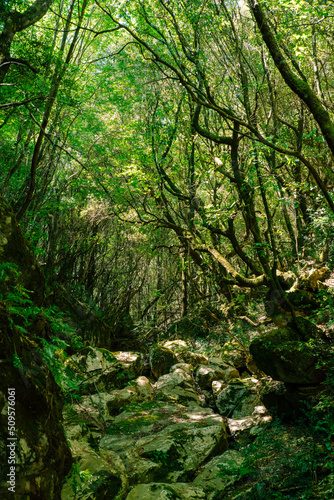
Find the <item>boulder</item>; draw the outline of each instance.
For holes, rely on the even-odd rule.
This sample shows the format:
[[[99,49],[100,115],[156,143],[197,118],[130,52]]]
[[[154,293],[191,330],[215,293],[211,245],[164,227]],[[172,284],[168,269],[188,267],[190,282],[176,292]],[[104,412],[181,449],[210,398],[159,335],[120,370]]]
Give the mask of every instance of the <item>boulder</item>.
[[[252,378],[241,380],[239,379],[231,381],[226,387],[222,389],[217,398],[216,404],[220,414],[229,418],[243,418],[252,414],[256,406],[260,406],[262,404],[257,391],[258,380]]]
[[[140,455],[162,465],[162,470],[158,471],[161,478],[165,477],[173,482],[184,479],[188,479],[204,461],[212,455],[224,451],[227,447],[226,432],[223,420],[219,415],[201,415],[197,410],[188,415],[189,420],[168,426],[156,436],[149,436],[138,441],[136,444],[141,450]]]
[[[129,371],[130,375],[134,378],[142,374],[144,367],[144,358],[141,353],[133,352],[128,352],[120,351],[118,352],[112,352],[112,353],[120,364],[122,365],[124,369]]]
[[[140,484],[134,487],[131,491],[126,498],[126,500],[137,500],[141,499],[150,500],[176,500],[180,499],[170,485],[161,483],[151,483],[149,484]]]
[[[83,420],[94,422],[98,425],[103,426],[105,422],[110,421],[112,417],[120,413],[121,409],[129,404],[152,401],[154,395],[153,388],[150,382],[146,377],[142,376],[137,379],[131,384],[122,389],[109,392],[100,392],[89,395],[84,395],[72,403],[67,405],[65,409],[64,416],[67,422],[71,422],[71,420],[79,418]]]
[[[178,404],[169,404],[154,401],[131,406],[115,418],[99,444],[101,449],[110,450],[120,455],[127,469],[130,484],[157,482],[174,482],[188,480],[201,464],[209,458],[226,450],[227,446],[227,434],[223,419],[220,415],[214,414],[212,410],[201,408],[197,406],[188,407]]]
[[[240,378],[240,376],[239,371],[232,365],[225,362],[222,358],[216,357],[210,357],[208,360],[208,367],[214,368],[216,371],[217,379],[223,372],[224,376],[221,378],[223,379],[227,382],[235,378]]]
[[[230,340],[223,345],[221,356],[223,361],[227,363],[228,365],[233,366],[240,372],[246,370],[246,354],[242,347],[241,347],[239,343],[234,340]]]
[[[111,451],[95,452],[86,441],[82,441],[70,440],[72,455],[76,462],[76,466],[67,478],[62,490],[61,495],[62,500],[73,500],[77,499],[79,494],[81,500],[99,500],[102,498],[110,498],[116,500],[122,500],[126,497],[128,489],[128,481],[125,469],[122,461],[119,456]]]
[[[196,371],[196,380],[199,386],[203,389],[211,389],[213,380],[224,379],[225,373],[221,367],[217,365],[211,365],[199,365]]]
[[[81,394],[93,394],[97,392],[109,392],[113,390],[122,388],[131,380],[137,377],[142,370],[144,365],[144,360],[142,355],[138,353],[120,352],[114,353],[102,348],[86,347],[78,353],[72,356],[66,361],[66,367],[69,368],[81,378],[80,389]]]
[[[202,354],[189,351],[184,351],[178,355],[179,359],[186,363],[188,363],[195,367],[200,364],[205,364],[208,362],[208,358]]]
[[[183,363],[174,365],[171,369],[171,373],[166,374],[160,377],[156,383],[155,387],[157,394],[156,398],[158,399],[174,401],[185,405],[194,404],[199,405],[199,399],[194,385],[194,381],[191,370],[191,366]]]
[[[248,415],[241,418],[227,418],[227,425],[229,429],[232,436],[237,440],[239,444],[246,442],[254,438],[262,431],[263,427],[272,421],[272,417],[269,415],[266,406],[261,405],[255,406],[251,415]]]
[[[168,341],[163,344],[163,347],[167,348],[171,350],[176,353],[178,353],[182,352],[186,350],[189,350],[189,346],[188,345],[185,341],[177,339],[178,340]]]
[[[283,271],[277,270],[276,273],[279,281],[281,285],[284,290],[287,290],[291,288],[297,283],[297,276],[291,271]]]
[[[174,365],[178,363],[178,359],[172,350],[158,345],[151,349],[149,356],[149,361],[152,374],[157,380],[161,376],[169,372],[170,368]]]
[[[290,327],[285,328],[278,328],[266,333],[253,341],[250,345],[250,352],[258,368],[274,379],[287,383],[302,384],[310,384],[319,383],[325,380],[326,376],[325,372],[317,367],[320,357],[314,345],[304,342],[301,338],[301,334]],[[310,335],[309,331],[306,335]]]
[[[180,370],[184,372],[193,381],[193,374],[192,376],[193,371],[193,367],[191,364],[185,363],[178,363],[174,365],[173,365],[170,370],[170,373],[179,372]]]
[[[227,385],[224,380],[214,380],[212,383],[212,391],[214,396],[217,397],[219,394]]]
[[[239,478],[238,473],[241,466],[244,461],[244,457],[241,452],[234,450],[227,450],[221,455],[215,457],[208,462],[199,469],[193,482],[193,484],[199,487],[205,491],[209,500],[216,498],[228,498],[224,493],[228,487],[233,485]]]
[[[316,268],[305,269],[300,272],[298,278],[298,285],[303,288],[312,290],[313,291],[317,291],[319,282],[323,282],[330,277],[331,273],[330,269],[324,266]]]
[[[238,370],[235,367],[231,366],[230,366],[225,369],[225,374],[224,378],[225,382],[228,382],[234,379],[240,378],[240,374]]]
[[[202,354],[193,352],[189,350],[189,346],[185,341],[179,340],[175,340],[164,343],[164,347],[171,349],[175,353],[177,357],[180,361],[185,363],[190,364],[195,367],[199,364],[205,364],[208,362],[208,358]]]
[[[107,407],[110,415],[114,415],[119,413],[121,409],[129,404],[152,401],[153,397],[153,389],[151,384],[147,378],[143,376],[135,380],[133,384],[127,386],[122,389],[112,391],[109,396],[107,402]]]

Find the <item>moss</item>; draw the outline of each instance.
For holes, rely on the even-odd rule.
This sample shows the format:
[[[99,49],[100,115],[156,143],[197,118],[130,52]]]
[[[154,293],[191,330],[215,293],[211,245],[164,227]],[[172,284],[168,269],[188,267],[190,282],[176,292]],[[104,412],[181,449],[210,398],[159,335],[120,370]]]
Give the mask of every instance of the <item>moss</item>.
[[[112,424],[111,426],[107,428],[107,434],[114,435],[121,433],[126,434],[130,434],[140,432],[146,427],[158,422],[160,418],[159,415],[152,415],[145,413],[128,418],[116,424]]]
[[[158,410],[165,407],[163,403],[156,401],[153,401],[155,400],[143,403],[137,403],[131,404],[127,406],[127,412],[144,414],[144,412],[151,412],[155,410]]]
[[[148,459],[156,463],[164,466],[164,470],[162,478],[164,477],[166,472],[166,467],[168,471],[174,470],[178,470],[180,467],[179,459],[179,455],[174,444],[167,450],[153,450],[142,453],[140,457]]]
[[[96,499],[110,499],[115,498],[117,494],[121,491],[122,487],[122,481],[119,477],[112,473],[108,473],[105,471],[99,471],[99,481],[92,486],[92,490],[94,491]]]

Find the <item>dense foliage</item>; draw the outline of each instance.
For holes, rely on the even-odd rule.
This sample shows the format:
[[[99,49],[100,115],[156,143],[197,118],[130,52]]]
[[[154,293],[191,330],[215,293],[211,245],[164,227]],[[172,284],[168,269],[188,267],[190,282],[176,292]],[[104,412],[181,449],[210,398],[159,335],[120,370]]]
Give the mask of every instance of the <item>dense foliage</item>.
[[[115,326],[124,317],[130,327],[141,325],[169,327],[170,322],[188,314],[205,303],[234,315],[244,314],[247,303],[259,312],[264,299],[274,303],[270,307],[273,312],[282,306],[293,314],[300,304],[293,303],[284,291],[291,287],[279,275],[290,270],[296,275],[307,263],[333,265],[333,163],[334,139],[332,83],[333,8],[331,2],[238,2],[210,1],[178,2],[161,0],[113,2],[82,0],[19,2],[5,2],[0,14],[1,142],[1,194],[12,204],[50,283],[60,283],[75,299],[85,301],[100,318]]]

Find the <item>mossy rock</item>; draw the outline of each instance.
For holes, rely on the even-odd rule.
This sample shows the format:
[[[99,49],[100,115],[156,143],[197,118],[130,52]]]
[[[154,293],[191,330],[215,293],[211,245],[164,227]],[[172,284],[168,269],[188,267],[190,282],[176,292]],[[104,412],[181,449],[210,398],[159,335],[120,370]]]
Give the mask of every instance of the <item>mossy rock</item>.
[[[296,316],[296,320],[299,332],[298,332],[300,340],[308,340],[312,338],[315,339],[319,339],[324,337],[322,330],[310,320],[302,316]],[[295,329],[295,325],[292,319],[290,319],[287,326],[290,328]]]
[[[274,379],[287,383],[300,384],[308,384],[319,383],[325,380],[326,376],[325,372],[317,367],[319,359],[319,352],[312,346],[300,340],[300,334],[295,330],[291,328],[277,328],[254,340],[250,345],[250,352],[254,361],[259,369]]]
[[[149,359],[150,367],[153,375],[157,380],[161,376],[168,373],[170,369],[173,365],[178,363],[178,359],[172,350],[158,345],[151,349],[149,355]]]
[[[137,500],[141,499],[150,500],[179,500],[180,498],[175,492],[170,485],[166,484],[156,483],[149,484],[140,484],[136,486],[128,495],[126,500]]]
[[[232,339],[226,342],[223,346],[221,352],[222,361],[227,363],[228,365],[233,366],[240,372],[246,369],[246,353],[242,348],[239,343]]]

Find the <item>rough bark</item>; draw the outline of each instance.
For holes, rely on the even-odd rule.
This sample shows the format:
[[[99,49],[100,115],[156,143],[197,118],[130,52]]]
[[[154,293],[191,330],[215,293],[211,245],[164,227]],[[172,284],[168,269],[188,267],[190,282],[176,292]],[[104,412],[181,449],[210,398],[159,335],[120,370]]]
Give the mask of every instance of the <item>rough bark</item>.
[[[22,13],[20,13],[14,10],[7,13],[0,13],[0,18],[4,23],[4,27],[2,32],[0,35],[0,83],[2,83],[11,64],[15,61],[10,58],[10,48],[15,34],[24,30],[38,21],[45,15],[52,4],[55,0],[35,0],[35,2]]]

